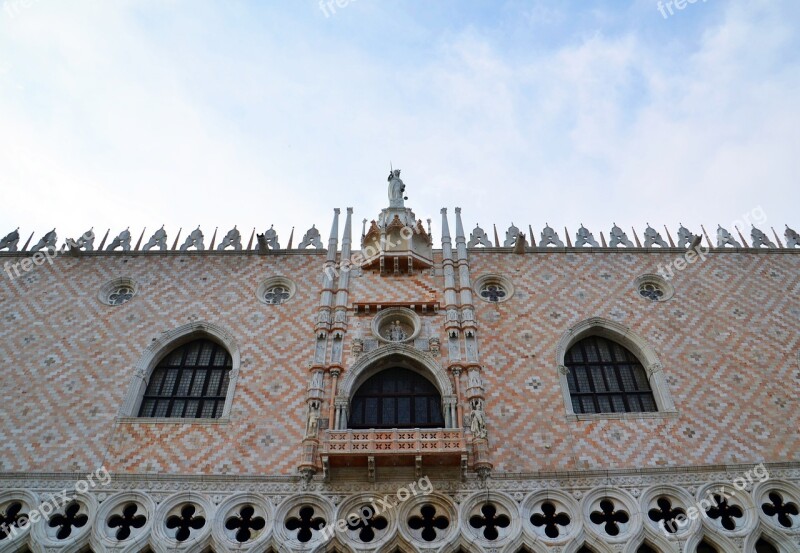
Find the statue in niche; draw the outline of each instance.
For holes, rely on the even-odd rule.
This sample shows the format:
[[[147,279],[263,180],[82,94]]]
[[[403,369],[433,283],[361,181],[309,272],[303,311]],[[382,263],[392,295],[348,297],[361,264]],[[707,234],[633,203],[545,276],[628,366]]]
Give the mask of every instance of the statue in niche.
[[[651,247],[654,243],[664,248],[669,247],[668,243],[661,237],[660,233],[653,228],[648,224],[644,234],[645,240],[644,247]]]
[[[485,231],[477,224],[475,228],[470,235],[470,239],[468,243],[467,242],[467,247],[471,248],[480,245],[487,247],[493,247]]]
[[[722,248],[727,244],[737,248],[741,248],[742,246],[727,230],[718,225],[717,236],[717,247]]]
[[[85,251],[94,251],[94,244],[95,234],[92,227],[91,229],[83,234],[76,240],[67,240],[71,245],[71,249],[75,249],[79,250],[82,249]]]
[[[123,251],[129,251],[130,249],[131,236],[128,227],[126,230],[122,231],[118,236],[114,238],[112,242],[106,247],[106,251],[112,251],[119,247],[121,247]]]
[[[766,235],[766,234],[759,229],[753,227],[751,231],[752,247],[757,248],[763,245],[769,248],[776,248],[776,246]]]
[[[307,231],[304,235],[302,240],[299,246],[300,249],[306,249],[309,245],[313,245],[317,249],[322,249],[323,247],[319,231],[312,224],[312,228]]]
[[[475,398],[471,400],[472,414],[471,412],[470,429],[474,439],[485,439],[487,436],[486,423],[483,408],[483,400],[479,398]]]
[[[312,376],[311,387],[313,389],[322,389],[323,385],[323,371],[315,371]]]
[[[540,248],[546,247],[551,244],[558,247],[564,247],[564,244],[558,236],[558,235],[546,222],[546,226],[540,234],[541,239],[539,243]]]
[[[156,246],[158,246],[160,250],[166,250],[167,248],[166,237],[167,239],[167,234],[162,225],[160,229],[156,231],[146,244],[145,244],[142,251],[147,251]]]
[[[305,438],[312,438],[316,437],[317,433],[320,415],[320,402],[316,400],[309,402],[309,408]]]
[[[505,238],[503,246],[506,247],[513,247],[517,240],[520,233],[519,229],[512,223],[506,232]]]
[[[386,337],[389,341],[396,342],[400,342],[404,341],[407,337],[406,333],[402,327],[399,320],[394,321],[386,332]]]
[[[619,227],[614,223],[610,233],[611,241],[610,239],[609,246],[612,247],[618,247],[620,243],[624,245],[624,246],[632,248],[634,245],[628,238],[626,233]]]
[[[198,251],[204,250],[204,237],[199,225],[186,239],[184,243],[180,246],[180,251],[187,251],[189,247],[194,245]]]
[[[7,249],[11,252],[17,251],[17,246],[20,238],[18,230],[19,230],[19,227],[4,237],[0,242],[0,250]]]
[[[51,249],[55,251],[57,249],[56,245],[57,235],[55,229],[45,234],[30,251],[33,252],[37,252],[43,248],[49,250]]]
[[[240,232],[238,230],[236,226],[231,230],[227,232],[227,233],[218,246],[216,250],[225,250],[225,248],[229,246],[233,246],[235,250],[240,250],[242,249]]]
[[[589,244],[594,247],[599,247],[599,245],[595,238],[593,237],[592,233],[581,224],[580,228],[576,234],[576,238],[575,247],[581,247],[587,244]]]
[[[800,243],[800,235],[795,231],[786,225],[786,229],[784,234],[786,241],[786,247],[791,248],[797,247]]]
[[[688,248],[691,244],[694,239],[694,234],[686,228],[681,224],[681,225],[678,231],[678,247],[684,248]]]
[[[390,203],[390,207],[404,207],[404,200],[408,198],[404,196],[405,186],[400,177],[401,169],[391,170],[387,179],[389,183],[388,186],[388,196]]]

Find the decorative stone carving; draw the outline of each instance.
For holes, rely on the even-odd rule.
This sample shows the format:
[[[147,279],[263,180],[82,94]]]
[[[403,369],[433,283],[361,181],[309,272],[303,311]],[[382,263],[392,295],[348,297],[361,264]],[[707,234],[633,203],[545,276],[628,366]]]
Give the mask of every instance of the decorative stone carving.
[[[112,251],[119,247],[121,247],[123,251],[129,251],[131,248],[130,244],[131,240],[131,236],[130,232],[128,228],[127,228],[118,235],[118,236],[114,238],[112,242],[106,247],[106,251]]]
[[[539,247],[546,247],[551,244],[558,247],[564,247],[563,241],[559,238],[557,233],[547,224],[543,230],[540,235],[541,239],[539,243]]]
[[[568,375],[570,371],[569,372],[569,368],[563,365],[559,365],[558,368],[558,372],[563,375]]]
[[[486,423],[483,408],[483,400],[479,398],[473,398],[470,403],[472,408],[472,412],[470,418],[470,429],[474,438],[477,439],[485,439],[487,436]]]
[[[487,247],[493,247],[485,231],[477,224],[475,228],[471,233],[469,242],[467,243],[467,247],[471,248],[480,245]]]
[[[273,228],[272,224],[270,228],[263,234],[258,234],[257,237],[260,251],[265,252],[270,249],[275,250],[280,249],[277,232]]]
[[[663,366],[659,363],[652,363],[646,367],[646,371],[648,376],[649,377],[658,372],[663,370]]]
[[[147,251],[156,246],[162,251],[167,249],[167,234],[162,225],[162,227],[153,234],[147,243],[142,247],[143,251]]]
[[[681,225],[678,231],[678,241],[677,243],[678,247],[688,249],[692,242],[694,238],[694,234],[681,224]]]
[[[309,408],[305,438],[314,438],[317,436],[319,417],[320,419],[320,401],[314,400],[309,402]]]
[[[737,248],[741,248],[742,246],[727,230],[718,225],[717,236],[717,248],[723,248],[726,244]]]
[[[18,231],[19,227],[4,237],[0,242],[0,250],[7,249],[11,252],[17,251],[17,247],[20,236]]]
[[[76,240],[70,240],[66,241],[70,244],[70,249],[74,251],[76,250],[93,251],[94,249],[94,244],[95,234],[92,228],[84,233]]]
[[[319,370],[313,372],[310,388],[315,389],[322,389],[323,385],[323,371]]]
[[[592,233],[581,224],[580,228],[576,234],[576,238],[575,247],[581,247],[589,243],[593,247],[599,247],[599,245]]]
[[[388,183],[388,196],[390,204],[390,208],[400,208],[404,207],[404,200],[408,198],[404,196],[405,186],[400,177],[401,169],[391,170],[387,179]]]
[[[385,338],[390,341],[395,342],[400,342],[405,341],[407,335],[405,331],[402,327],[399,320],[397,320],[392,322],[389,328],[385,332]]]
[[[469,388],[482,388],[482,382],[479,371],[476,369],[471,369],[469,372]]]
[[[182,246],[180,247],[180,251],[187,251],[189,247],[194,246],[199,251],[204,250],[204,243],[203,241],[204,237],[199,225],[186,239]]]
[[[644,247],[651,247],[655,244],[661,247],[665,248],[669,247],[668,243],[661,237],[660,233],[653,228],[648,224],[644,234],[645,240]]]
[[[217,249],[219,251],[225,250],[229,246],[233,246],[235,250],[242,250],[241,240],[241,236],[236,226],[227,233],[218,246]]]
[[[44,248],[50,250],[50,249],[55,250],[57,249],[56,245],[57,235],[55,229],[53,229],[42,237],[36,245],[31,248],[30,252],[37,252]]]
[[[319,231],[312,224],[312,228],[307,231],[304,235],[302,240],[299,245],[299,249],[304,249],[311,245],[312,245],[317,249],[322,249],[323,247]]]
[[[797,232],[792,229],[787,225],[784,235],[786,240],[786,248],[794,248],[800,245],[800,236]]]
[[[428,343],[429,341],[429,350],[434,357],[439,357],[440,353],[440,339],[434,336],[429,338]]]
[[[364,346],[363,339],[359,338],[353,338],[351,345],[351,353],[353,357],[358,358],[362,354],[364,350]]]
[[[765,233],[758,229],[753,226],[751,233],[752,247],[757,248],[762,246],[770,248],[776,248],[777,246],[767,237]]]
[[[620,244],[630,248],[634,247],[634,245],[628,238],[626,233],[619,227],[614,223],[610,233],[610,238],[609,247],[619,247]]]
[[[520,232],[518,228],[512,223],[506,232],[505,239],[503,245],[505,247],[510,247],[514,246],[517,241]]]

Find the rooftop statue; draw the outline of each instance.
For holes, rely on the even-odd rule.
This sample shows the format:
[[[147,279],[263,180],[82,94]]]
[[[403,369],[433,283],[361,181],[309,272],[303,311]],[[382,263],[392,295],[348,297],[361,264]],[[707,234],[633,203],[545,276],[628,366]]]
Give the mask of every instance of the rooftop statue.
[[[400,178],[401,169],[396,170],[391,170],[387,179],[389,183],[388,186],[388,196],[390,204],[390,207],[404,207],[404,200],[408,198],[404,196],[405,186],[403,182]]]

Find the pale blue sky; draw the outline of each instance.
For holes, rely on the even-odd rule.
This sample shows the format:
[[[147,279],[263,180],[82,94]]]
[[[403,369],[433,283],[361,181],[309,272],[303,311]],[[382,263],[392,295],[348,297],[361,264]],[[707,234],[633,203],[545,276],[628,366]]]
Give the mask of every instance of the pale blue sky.
[[[313,0],[274,2],[0,0],[0,237],[19,225],[23,238],[57,227],[60,237],[76,236],[92,225],[100,237],[111,226],[112,236],[129,225],[135,238],[145,225],[149,234],[164,222],[171,237],[201,224],[208,241],[216,225],[222,234],[236,223],[247,239],[253,226],[261,233],[273,223],[284,244],[293,225],[296,239],[313,223],[327,236],[333,207],[354,206],[357,232],[362,218],[373,219],[385,203],[389,162],[402,169],[410,204],[420,218],[432,217],[437,241],[440,207],[462,207],[466,227],[497,225],[501,236],[510,223],[539,232],[546,222],[573,235],[582,222],[598,236],[614,223],[643,232],[645,224],[713,228],[765,214],[764,230],[789,224],[800,230],[798,179],[800,172],[800,4],[795,0],[698,0],[664,19],[655,1],[424,1],[350,0],[343,8]]]

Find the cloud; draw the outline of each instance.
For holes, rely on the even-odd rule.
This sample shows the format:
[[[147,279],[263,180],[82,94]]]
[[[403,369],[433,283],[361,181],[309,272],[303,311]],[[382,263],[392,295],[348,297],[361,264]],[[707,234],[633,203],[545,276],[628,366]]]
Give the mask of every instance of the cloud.
[[[3,186],[0,225],[39,234],[57,225],[62,238],[88,229],[155,229],[165,222],[170,233],[202,224],[208,238],[214,227],[264,230],[274,223],[285,243],[293,225],[299,235],[313,223],[327,230],[333,207],[355,206],[355,221],[373,218],[385,203],[385,180],[390,161],[403,169],[412,208],[438,225],[438,207],[461,205],[466,225],[543,227],[545,222],[575,231],[582,222],[597,234],[612,225],[724,225],[759,205],[768,215],[768,225],[797,224],[789,207],[797,204],[798,157],[791,147],[797,142],[798,35],[790,24],[799,9],[789,2],[742,2],[697,4],[665,21],[650,4],[601,4],[591,14],[579,7],[521,9],[510,1],[485,23],[467,2],[454,24],[443,9],[432,16],[407,6],[362,0],[325,19],[314,2],[270,9],[243,4],[124,2],[38,2],[13,17],[0,17],[0,177]]]

